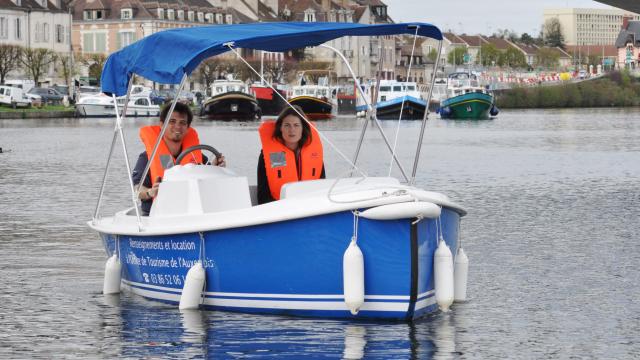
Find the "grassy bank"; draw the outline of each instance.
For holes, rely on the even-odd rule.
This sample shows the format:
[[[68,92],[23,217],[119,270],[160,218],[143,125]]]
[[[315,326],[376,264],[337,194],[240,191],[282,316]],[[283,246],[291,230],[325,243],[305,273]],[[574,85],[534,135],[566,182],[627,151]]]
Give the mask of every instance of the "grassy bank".
[[[640,106],[640,81],[626,72],[613,72],[599,79],[572,84],[565,84],[554,86],[523,87],[506,90],[496,93],[496,104],[501,108],[563,108],[582,107],[617,107]]]
[[[24,108],[26,107],[21,107],[14,109],[8,106],[0,106],[0,112],[14,112],[18,113],[25,112],[41,112],[64,111],[73,111],[76,109],[72,106],[70,107],[66,107],[62,105],[49,105],[47,106],[37,107],[33,107]]]

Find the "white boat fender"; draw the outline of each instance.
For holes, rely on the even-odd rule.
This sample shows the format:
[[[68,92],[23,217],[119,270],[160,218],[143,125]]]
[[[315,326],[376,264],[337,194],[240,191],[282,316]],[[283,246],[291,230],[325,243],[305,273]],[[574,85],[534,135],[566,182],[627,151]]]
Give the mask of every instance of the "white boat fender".
[[[188,271],[180,299],[179,308],[181,310],[189,310],[198,309],[201,302],[202,291],[203,291],[205,280],[205,271],[200,261],[198,261]]]
[[[460,247],[457,252],[454,264],[454,301],[458,302],[466,300],[467,282],[469,261],[467,256],[463,249]]]
[[[453,263],[452,254],[449,248],[444,241],[441,240],[435,253],[434,263],[435,293],[436,301],[440,309],[444,312],[448,312],[450,306],[453,302],[454,298],[454,284]]]
[[[121,275],[122,265],[116,253],[113,254],[106,262],[105,267],[103,287],[103,294],[116,294],[120,293],[121,279]]]
[[[364,296],[365,292],[364,285],[364,262],[362,252],[355,241],[353,239],[343,255],[343,276],[344,298],[345,303],[353,316],[357,314],[364,303]]]
[[[400,219],[421,217],[422,218],[437,218],[441,212],[441,208],[437,205],[429,202],[415,201],[405,202],[378,206],[371,208],[360,213],[359,216],[369,219],[376,220],[395,220]]]

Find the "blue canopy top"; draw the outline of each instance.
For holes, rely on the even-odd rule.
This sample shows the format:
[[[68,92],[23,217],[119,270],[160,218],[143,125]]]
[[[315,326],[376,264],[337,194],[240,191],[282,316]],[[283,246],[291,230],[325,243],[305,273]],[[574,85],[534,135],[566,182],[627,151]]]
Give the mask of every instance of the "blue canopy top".
[[[232,43],[235,48],[245,48],[276,52],[318,45],[342,36],[371,36],[405,34],[417,34],[421,36],[442,40],[442,34],[438,28],[432,25],[423,23],[411,23],[368,25],[348,23],[323,23],[288,22],[284,23],[262,23],[227,25],[220,25],[175,29],[158,32],[144,38],[110,55],[104,66],[101,78],[103,92],[120,96],[126,94],[128,82],[132,74],[137,74],[156,82],[168,84],[178,84],[185,74],[190,74],[205,59],[229,51],[227,44]]]

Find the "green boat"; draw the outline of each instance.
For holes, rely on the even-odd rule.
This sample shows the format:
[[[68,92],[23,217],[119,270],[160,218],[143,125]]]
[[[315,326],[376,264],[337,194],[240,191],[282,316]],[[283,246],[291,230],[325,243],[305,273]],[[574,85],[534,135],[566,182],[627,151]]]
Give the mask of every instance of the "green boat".
[[[484,88],[479,85],[476,75],[469,73],[461,72],[450,74],[448,78],[447,93],[447,98],[442,101],[438,111],[442,119],[488,119],[498,114],[498,110],[494,103],[494,96]]]

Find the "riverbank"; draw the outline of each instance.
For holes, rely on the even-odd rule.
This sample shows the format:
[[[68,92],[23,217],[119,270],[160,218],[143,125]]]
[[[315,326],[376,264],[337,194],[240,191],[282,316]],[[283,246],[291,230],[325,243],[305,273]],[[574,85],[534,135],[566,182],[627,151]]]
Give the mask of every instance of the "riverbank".
[[[599,107],[619,107],[640,106],[640,81],[626,72],[613,72],[598,79],[572,84],[562,84],[555,86],[521,87],[495,92],[498,108],[576,108]]]
[[[68,107],[57,105],[58,106],[53,105],[51,106],[46,106],[39,108],[34,107],[14,109],[8,107],[0,106],[0,119],[27,119],[50,118],[65,118],[76,117],[75,107]]]

